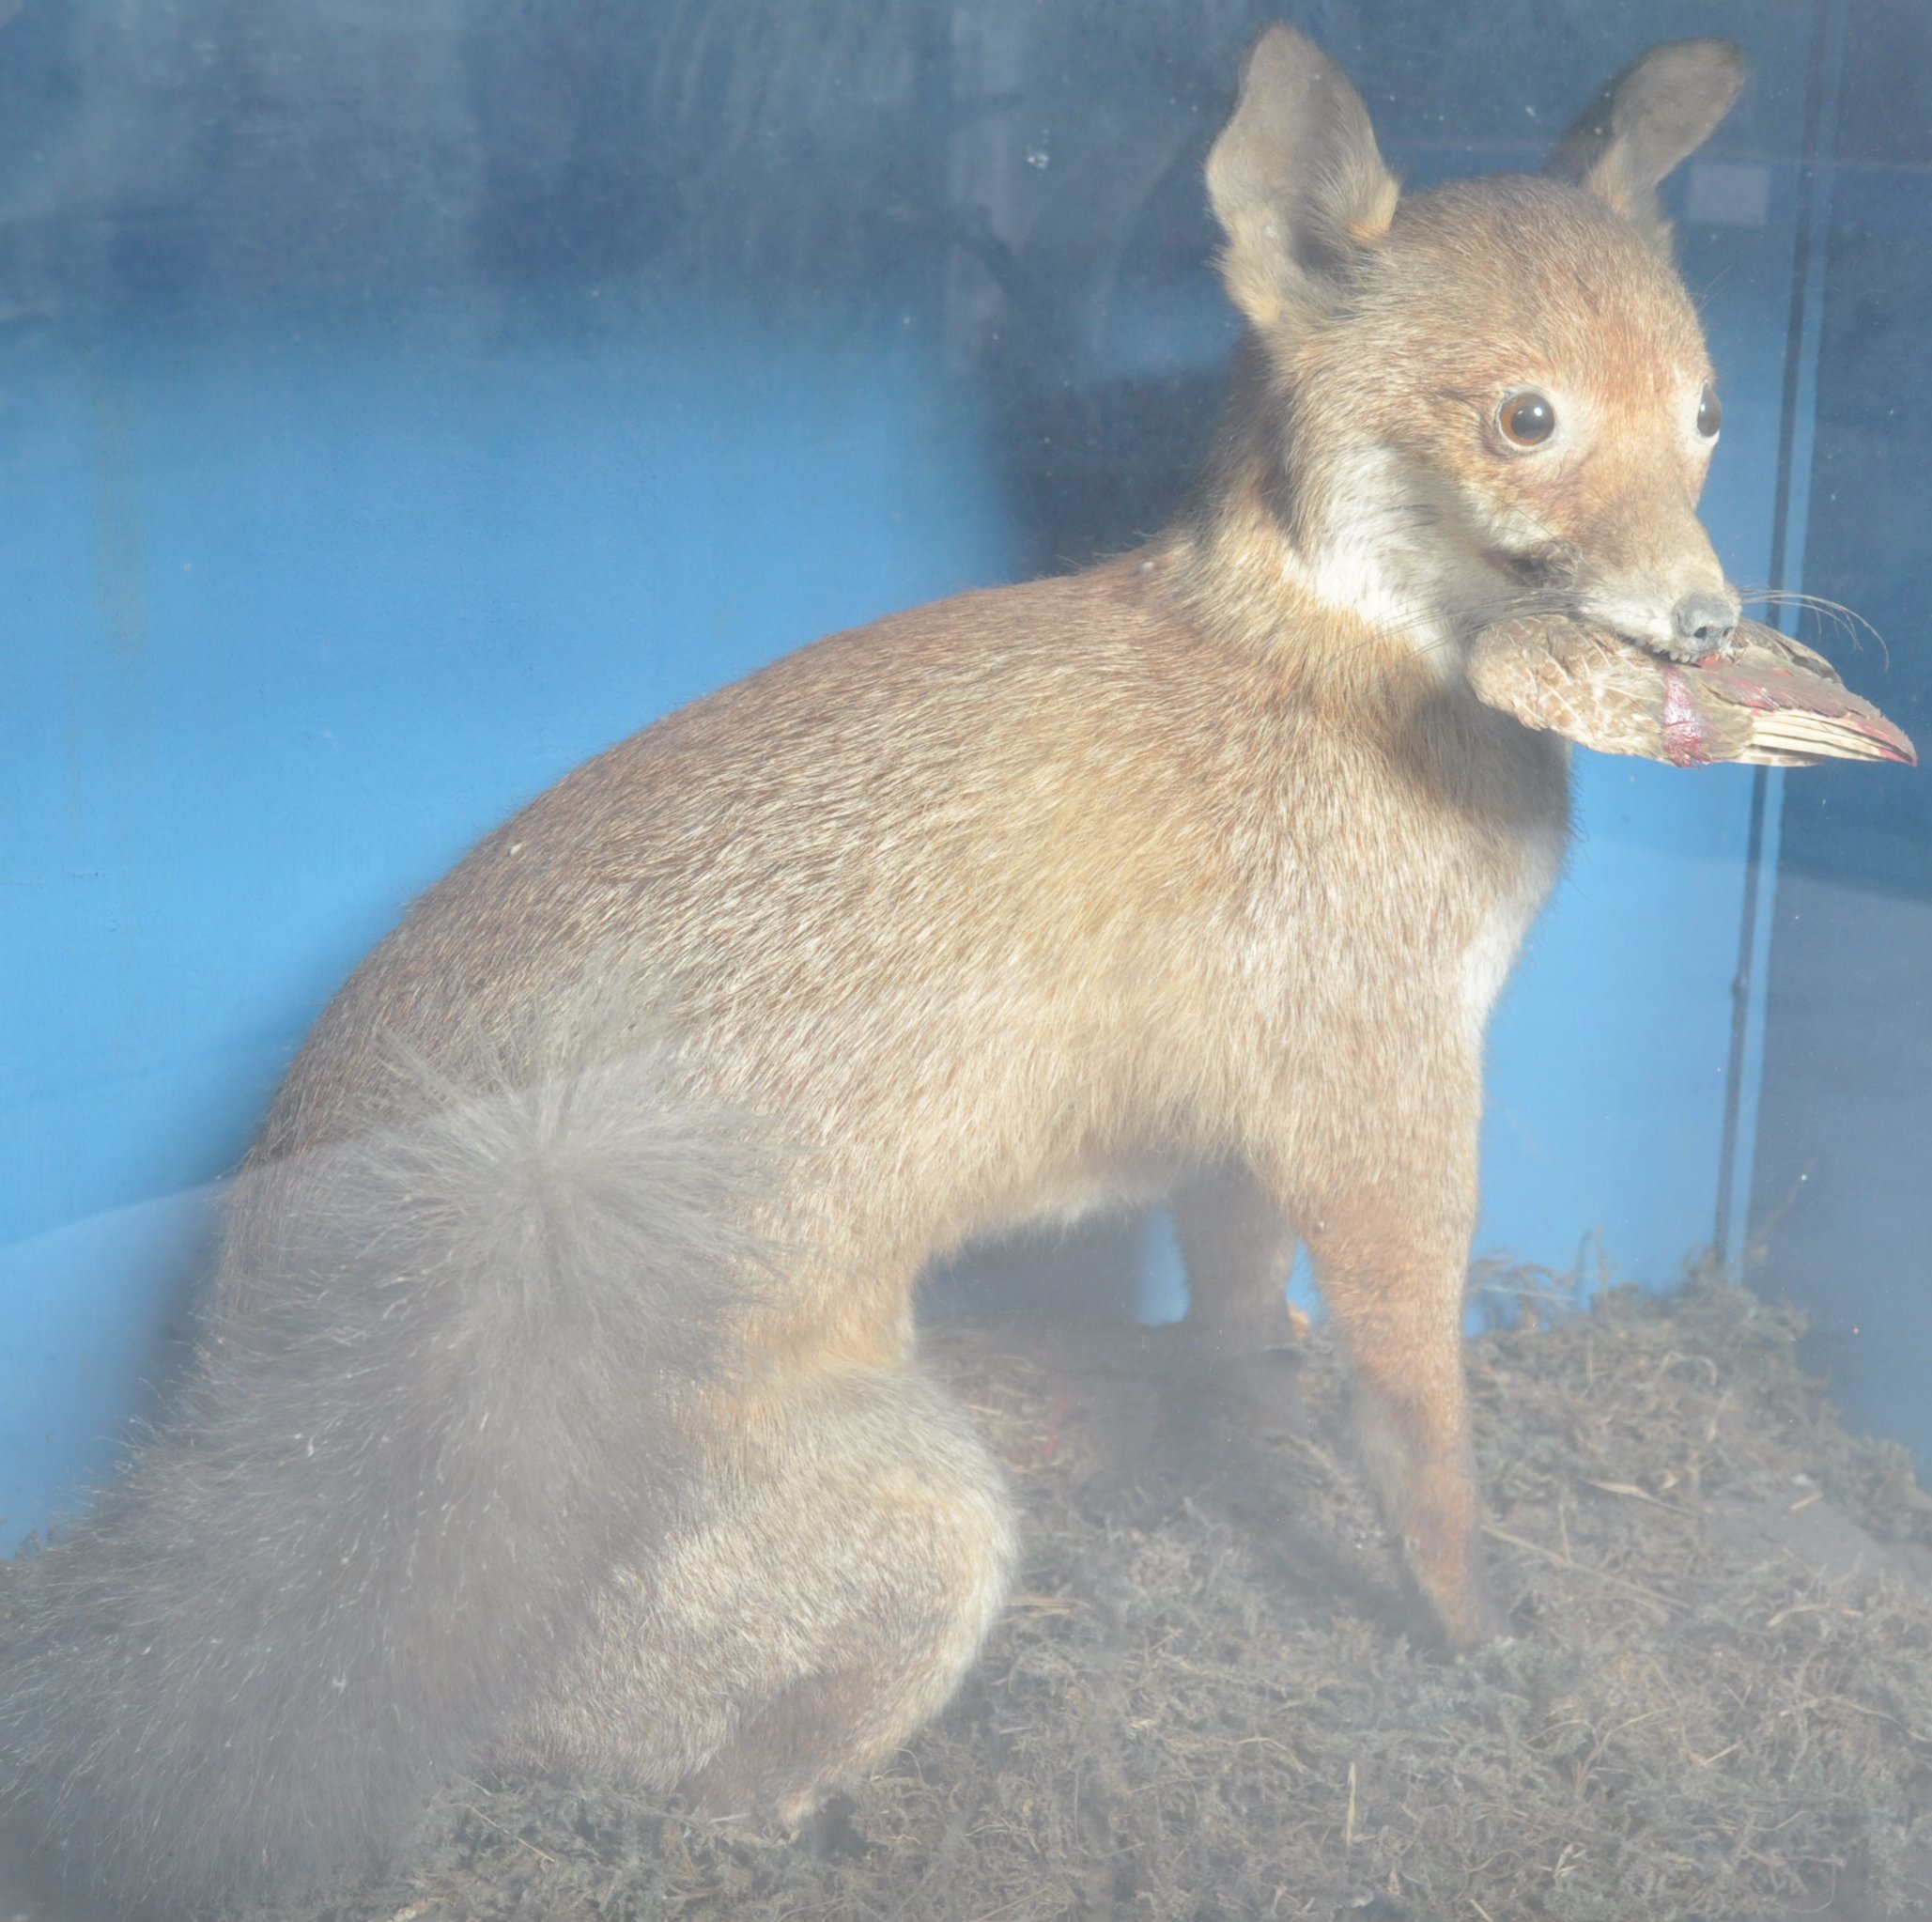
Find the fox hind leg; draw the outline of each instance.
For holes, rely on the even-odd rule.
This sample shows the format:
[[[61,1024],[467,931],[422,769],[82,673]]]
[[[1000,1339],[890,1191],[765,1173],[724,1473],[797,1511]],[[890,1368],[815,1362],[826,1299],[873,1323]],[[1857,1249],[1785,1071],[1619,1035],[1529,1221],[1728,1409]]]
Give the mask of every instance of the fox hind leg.
[[[680,1788],[704,1814],[757,1812],[795,1822],[840,1781],[891,1753],[946,1703],[970,1666],[1006,1596],[1016,1554],[1014,1517],[1003,1477],[960,1411],[915,1369],[830,1368],[734,1413],[731,1445],[719,1454],[692,1523],[615,1587],[570,1692],[543,1715],[531,1744],[548,1764],[597,1768],[660,1788]]]

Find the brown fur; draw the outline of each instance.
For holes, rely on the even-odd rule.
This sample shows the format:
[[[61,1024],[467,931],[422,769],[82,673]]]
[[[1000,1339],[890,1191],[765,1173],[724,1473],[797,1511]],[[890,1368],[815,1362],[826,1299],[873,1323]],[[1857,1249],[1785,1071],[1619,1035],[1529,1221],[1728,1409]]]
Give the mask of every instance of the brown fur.
[[[620,1515],[580,1558],[586,1604],[502,1683],[486,1745],[688,1789],[706,1806],[802,1808],[833,1779],[887,1753],[947,1698],[999,1605],[1012,1562],[1012,1523],[997,1470],[918,1367],[912,1297],[923,1268],[972,1234],[1129,1200],[1175,1198],[1198,1320],[1238,1374],[1288,1338],[1281,1289],[1295,1242],[1306,1242],[1353,1363],[1367,1465],[1426,1611],[1458,1647],[1487,1626],[1461,1344],[1488,1009],[1560,862],[1568,813],[1565,749],[1476,702],[1461,667],[1474,628],[1526,605],[1620,606],[1656,628],[1689,594],[1728,594],[1692,509],[1708,453],[1691,425],[1708,368],[1683,289],[1640,234],[1585,186],[1508,179],[1398,201],[1354,90],[1307,41],[1284,27],[1264,36],[1208,170],[1232,295],[1250,323],[1220,451],[1194,510],[1153,546],[1075,577],[964,597],[811,646],[595,758],[493,834],[411,910],[326,1012],[274,1104],[231,1231],[218,1311],[238,1328],[274,1312],[308,1168],[376,1132],[611,1062],[625,1099],[706,1139],[745,1129],[759,1172],[719,1200],[708,1293],[722,1331],[664,1403],[671,1490],[629,1542]],[[621,1341],[573,1337],[588,1461],[614,1408],[657,1390],[661,1360]],[[478,1416],[436,1445],[466,1462],[524,1356],[495,1334],[471,1375]],[[1555,397],[1562,437],[1527,454],[1498,440],[1498,403],[1531,386]],[[214,1887],[257,1880],[261,1846],[240,1817],[199,1876]],[[436,1549],[494,1539],[491,1500],[430,1508]],[[589,1179],[504,1169],[563,1228]],[[1596,152],[1623,184],[1646,171],[1636,107]],[[371,1431],[419,1418],[395,1400],[366,1412]],[[486,1591],[450,1634],[492,1633]],[[597,1473],[558,1485],[599,1514]],[[487,1313],[487,1275],[448,1313]]]

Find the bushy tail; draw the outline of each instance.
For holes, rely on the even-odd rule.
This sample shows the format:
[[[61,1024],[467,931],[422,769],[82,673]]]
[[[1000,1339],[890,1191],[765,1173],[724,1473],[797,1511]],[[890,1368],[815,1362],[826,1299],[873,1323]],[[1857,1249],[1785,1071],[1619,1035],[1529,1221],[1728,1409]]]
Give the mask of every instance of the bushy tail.
[[[604,1573],[647,1553],[677,1493],[690,1387],[726,1364],[719,1346],[759,1265],[744,1217],[765,1158],[727,1117],[671,1108],[662,1052],[646,1049],[524,1088],[495,1073],[460,1091],[413,1062],[396,1066],[404,1119],[242,1175],[232,1201],[230,1272],[176,1413],[74,1539],[22,1565],[23,1625],[0,1652],[0,1788],[87,1884],[126,1907],[216,1904],[359,1864],[544,1688],[588,1620]]]

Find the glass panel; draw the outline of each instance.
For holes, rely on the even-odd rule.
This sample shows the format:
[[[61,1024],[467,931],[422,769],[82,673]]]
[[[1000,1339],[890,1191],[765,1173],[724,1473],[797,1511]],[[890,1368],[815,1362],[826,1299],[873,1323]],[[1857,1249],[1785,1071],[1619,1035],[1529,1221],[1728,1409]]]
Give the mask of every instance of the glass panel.
[[[303,1037],[411,901],[507,816],[615,741],[831,632],[977,587],[1057,576],[1136,550],[1228,487],[1224,409],[1243,327],[1202,167],[1267,13],[1250,0],[0,0],[0,575],[8,589],[0,1050],[0,1554],[53,1537],[84,1571],[93,1493],[175,1413],[218,1258],[222,1203]],[[1117,797],[1134,788],[1117,764],[1067,803],[1051,836],[1016,783],[1001,885],[1055,894],[1062,845],[1120,842],[1121,921],[1151,935],[1095,1006],[1157,1009],[1125,1041],[1095,1014],[1070,1057],[1115,1070],[1138,1118],[1111,1135],[1021,1014],[1032,978],[937,962],[861,994],[800,939],[754,962],[699,936],[678,949],[675,995],[714,992],[702,1038],[755,1027],[756,988],[843,1023],[817,1067],[833,1077],[890,1031],[904,1054],[890,1101],[824,1100],[840,1138],[873,1143],[866,1180],[783,1219],[781,1251],[825,1219],[874,1229],[823,1263],[771,1353],[888,1372],[911,1338],[900,1310],[922,1263],[922,1341],[1022,1485],[1032,1531],[1014,1610],[938,1732],[869,1759],[855,1800],[782,1851],[667,1805],[677,1770],[594,1765],[551,1728],[565,1790],[527,1788],[452,1812],[424,1857],[440,1899],[487,1907],[523,1871],[558,1914],[600,1887],[625,1913],[1709,1916],[1932,1912],[1923,1769],[1931,1688],[1932,791],[1915,769],[1667,765],[1665,756],[1577,752],[1562,878],[1529,933],[1482,1046],[1474,1285],[1464,1313],[1501,1642],[1436,1667],[1417,1651],[1456,1623],[1404,1492],[1436,1475],[1464,1492],[1459,1431],[1435,1455],[1401,1425],[1430,1410],[1350,1425],[1348,1272],[1398,1267],[1429,1209],[1380,1110],[1363,1124],[1370,1171],[1324,1186],[1284,1151],[1264,1207],[1225,1168],[1265,1138],[1351,1140],[1348,1104],[1445,968],[1433,928],[1378,950],[1382,989],[1364,987],[1269,1084],[1282,1118],[1213,1110],[1274,1031],[1188,1079],[1180,997],[1147,988],[1157,961],[1224,955],[1247,900],[1187,921],[1154,889]],[[1739,42],[1750,78],[1662,188],[1677,262],[1721,376],[1723,434],[1698,511],[1748,612],[1820,649],[1907,733],[1924,737],[1930,18],[1903,0],[1717,0],[1693,23]],[[1665,1],[1312,0],[1293,10],[1357,90],[1412,209],[1414,195],[1470,175],[1536,172],[1604,81],[1681,34]],[[1419,473],[1399,534],[1373,488],[1347,497],[1363,531],[1336,536],[1365,600],[1472,521],[1440,438],[1447,401],[1391,361],[1410,426],[1366,421],[1321,473]],[[512,1658],[373,1632],[344,1689],[394,1685],[424,1734],[374,1790],[400,1807],[507,1739],[475,1706]],[[906,879],[880,813],[742,885],[773,905],[841,890],[841,936],[886,909],[938,954],[966,948],[981,897],[954,898],[952,866]],[[580,1653],[615,1552],[558,1522],[541,1441],[477,1509],[544,1511],[449,1584],[494,1623],[491,1589],[560,1546],[555,1644]],[[801,1509],[796,1560],[761,1563],[719,1610],[763,1661],[813,1607],[811,1558],[888,1588],[896,1537],[864,1501]],[[897,673],[899,659],[809,721],[748,731],[662,802],[699,822],[763,780],[803,798],[827,737]],[[1327,581],[1310,530],[1310,411],[1287,368],[1256,537],[1274,585]],[[1011,1136],[1014,1163],[896,1240],[867,1212],[911,1160],[915,1121],[946,1112],[966,1169]],[[718,836],[700,876],[631,856],[640,909],[550,902],[533,950],[579,910],[697,927],[762,842]],[[1352,262],[1381,230],[1282,215],[1311,329],[1357,318]],[[1261,1241],[1268,1309],[1251,1341],[1200,1327],[1201,1274]],[[373,1505],[371,1581],[435,1561],[428,1443],[410,1502]],[[694,1482],[654,1453],[595,1528],[673,1532]],[[975,1020],[1011,1107],[944,1107],[951,1059],[933,1031]],[[1361,832],[1362,794],[1306,802],[1266,841],[1281,873],[1322,838]],[[1577,612],[1550,551],[1505,553],[1509,535],[1467,561]],[[1447,697],[1476,714],[1462,664],[1497,611],[1443,614]],[[60,1604],[23,1604],[20,1673],[50,1675]],[[1510,296],[1546,268],[1495,241],[1496,342],[1521,324]],[[596,1368],[533,1354],[560,1406],[598,1414]],[[401,1429],[463,1391],[426,1363],[394,1389]],[[799,1685],[800,1753],[838,1721],[827,1660]],[[1513,930],[1464,944],[1471,1032]],[[936,783],[918,831],[936,846],[975,803],[973,783]],[[231,1740],[213,1682],[171,1738],[213,1754]],[[61,1772],[59,1741],[9,1760],[0,1639],[0,1778]],[[286,1365],[291,1423],[330,1401],[328,1368]],[[216,1610],[210,1643],[254,1635],[281,1650],[285,1618]],[[1038,605],[989,618],[985,655],[1038,642]],[[1313,1440],[1284,1438],[1294,1314]],[[760,1073],[705,1087],[738,1124],[762,1121]],[[1424,1117],[1447,1070],[1419,1042],[1401,1094]],[[882,731],[876,792],[903,792],[918,742]],[[62,1553],[0,1567],[0,1624]],[[1189,647],[1274,644],[1251,621],[1234,639],[1188,601]],[[82,1578],[68,1596],[103,1647],[129,1633]],[[1385,1317],[1419,1379],[1428,1341],[1407,1297]],[[193,1767],[156,1804],[201,1835]],[[333,1914],[391,1914],[402,1882],[376,1882]],[[1356,1190],[1379,1198],[1352,1239],[1321,1217]],[[585,1352],[629,1360],[595,1297]],[[1034,683],[990,708],[1016,735],[1033,719]],[[1326,661],[1280,696],[1303,726]],[[208,1569],[211,1593],[255,1593],[240,1562]],[[1376,915],[1372,890],[1333,906],[1336,928]],[[1615,300],[1586,317],[1625,352]],[[1281,127],[1326,124],[1319,87]],[[265,1756],[284,1741],[274,1715],[246,1725]]]

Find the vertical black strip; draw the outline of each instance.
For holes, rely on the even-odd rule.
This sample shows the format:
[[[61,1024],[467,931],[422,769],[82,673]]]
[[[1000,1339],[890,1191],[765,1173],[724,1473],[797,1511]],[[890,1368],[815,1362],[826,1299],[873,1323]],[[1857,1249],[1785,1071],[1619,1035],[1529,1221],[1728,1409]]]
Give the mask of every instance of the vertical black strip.
[[[1814,232],[1828,60],[1828,11],[1832,0],[1816,0],[1803,125],[1771,546],[1768,585],[1780,591],[1785,588],[1798,403],[1802,376],[1803,335],[1815,243],[1822,254],[1826,237]],[[1754,970],[1767,960],[1756,953],[1756,928],[1769,781],[1768,769],[1758,767],[1753,777],[1738,968],[1732,983],[1732,1010],[1712,1250],[1719,1264],[1729,1259],[1728,1228],[1739,1172],[1737,1167],[1751,991]]]

